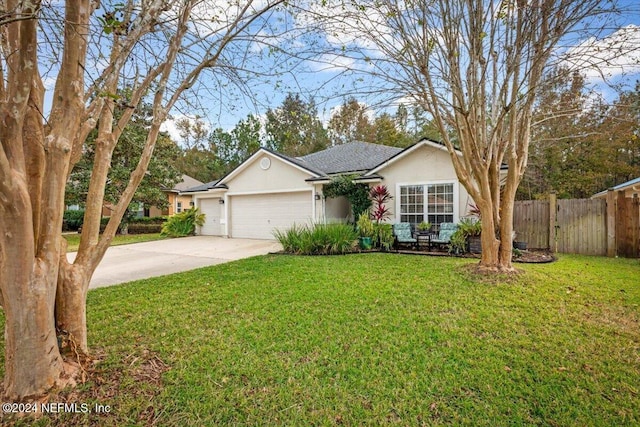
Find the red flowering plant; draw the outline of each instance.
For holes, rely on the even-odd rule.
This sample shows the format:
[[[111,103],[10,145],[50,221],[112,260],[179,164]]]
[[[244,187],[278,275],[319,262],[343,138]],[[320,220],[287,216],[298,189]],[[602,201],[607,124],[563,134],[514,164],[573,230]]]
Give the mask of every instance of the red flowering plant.
[[[370,191],[370,197],[372,200],[374,207],[371,213],[372,218],[376,221],[377,225],[378,224],[386,219],[390,216],[391,212],[389,208],[385,204],[393,198],[385,185],[379,185],[374,187]]]
[[[369,195],[373,205],[371,212],[371,217],[375,222],[376,246],[380,247],[388,251],[391,247],[394,239],[391,225],[387,224],[380,224],[384,221],[391,215],[391,210],[385,205],[393,198],[385,185],[379,185],[371,188]]]

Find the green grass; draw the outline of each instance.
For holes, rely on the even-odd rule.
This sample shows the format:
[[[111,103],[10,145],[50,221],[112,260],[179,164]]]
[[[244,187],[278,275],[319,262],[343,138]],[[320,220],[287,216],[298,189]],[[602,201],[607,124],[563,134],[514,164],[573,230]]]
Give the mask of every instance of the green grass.
[[[107,355],[100,365],[103,378],[118,377],[118,393],[93,392],[96,401],[112,406],[111,415],[91,418],[103,425],[143,425],[151,412],[158,426],[244,425],[330,426],[335,425],[465,425],[636,426],[640,424],[640,265],[639,261],[564,255],[554,264],[522,265],[525,274],[500,281],[472,276],[464,267],[472,261],[466,259],[388,254],[362,254],[330,257],[265,256],[89,292],[90,347]],[[154,354],[171,368],[162,376],[163,383],[155,397],[143,394],[150,386],[127,373],[145,355]],[[94,382],[82,387],[93,391]]]
[[[165,239],[166,237],[160,235],[160,233],[150,233],[148,234],[139,234],[115,235],[111,243],[111,246],[123,245],[125,244],[138,243],[157,240]],[[80,243],[80,234],[64,234],[63,237],[67,240],[68,244],[67,252],[73,252],[77,251]]]

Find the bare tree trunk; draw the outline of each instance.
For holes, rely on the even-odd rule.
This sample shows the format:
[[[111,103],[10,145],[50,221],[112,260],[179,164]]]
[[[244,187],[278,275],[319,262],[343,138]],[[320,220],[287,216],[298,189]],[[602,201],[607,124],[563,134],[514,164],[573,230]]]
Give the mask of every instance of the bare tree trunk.
[[[69,339],[74,340],[77,350],[88,354],[86,312],[86,298],[91,277],[81,265],[72,265],[68,263],[66,256],[66,240],[62,245],[62,250],[60,256],[60,267],[58,275],[55,309],[55,319],[56,327],[61,334],[68,334]]]
[[[55,328],[53,311],[55,295],[55,285],[52,286],[53,275],[57,275],[57,261],[49,258],[42,260],[35,258],[29,196],[26,184],[15,179],[13,185],[21,188],[17,192],[23,196],[12,205],[4,205],[0,212],[3,220],[0,224],[0,233],[4,236],[2,260],[3,282],[13,284],[3,287],[3,307],[5,314],[5,379],[4,384],[6,397],[15,400],[28,396],[43,393],[57,382],[63,370],[62,360],[59,353]],[[22,237],[31,236],[30,240]]]

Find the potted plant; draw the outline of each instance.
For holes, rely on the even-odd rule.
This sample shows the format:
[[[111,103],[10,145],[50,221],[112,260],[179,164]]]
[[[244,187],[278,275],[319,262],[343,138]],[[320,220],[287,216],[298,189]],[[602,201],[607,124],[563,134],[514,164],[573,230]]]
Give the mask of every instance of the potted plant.
[[[428,234],[431,228],[431,223],[427,221],[423,221],[417,225],[418,233],[421,234]]]
[[[466,251],[467,242],[466,237],[464,231],[459,227],[451,236],[449,249],[449,253],[456,255],[460,255],[465,253]]]
[[[372,248],[372,242],[374,234],[374,227],[373,223],[369,217],[368,213],[365,212],[360,215],[357,222],[357,228],[359,235],[359,241],[361,249],[368,250]]]
[[[482,249],[481,244],[481,234],[482,228],[481,221],[468,218],[463,218],[459,224],[459,228],[465,237],[468,247],[468,251],[472,253],[481,253]]]

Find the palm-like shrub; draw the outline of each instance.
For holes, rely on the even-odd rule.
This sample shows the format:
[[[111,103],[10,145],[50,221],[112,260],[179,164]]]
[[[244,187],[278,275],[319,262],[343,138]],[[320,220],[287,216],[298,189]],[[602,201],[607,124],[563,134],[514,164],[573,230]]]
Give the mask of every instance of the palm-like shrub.
[[[174,237],[182,237],[195,234],[195,227],[204,225],[205,218],[205,214],[200,213],[199,209],[195,207],[184,211],[169,218],[163,226],[161,234],[165,236]]]

